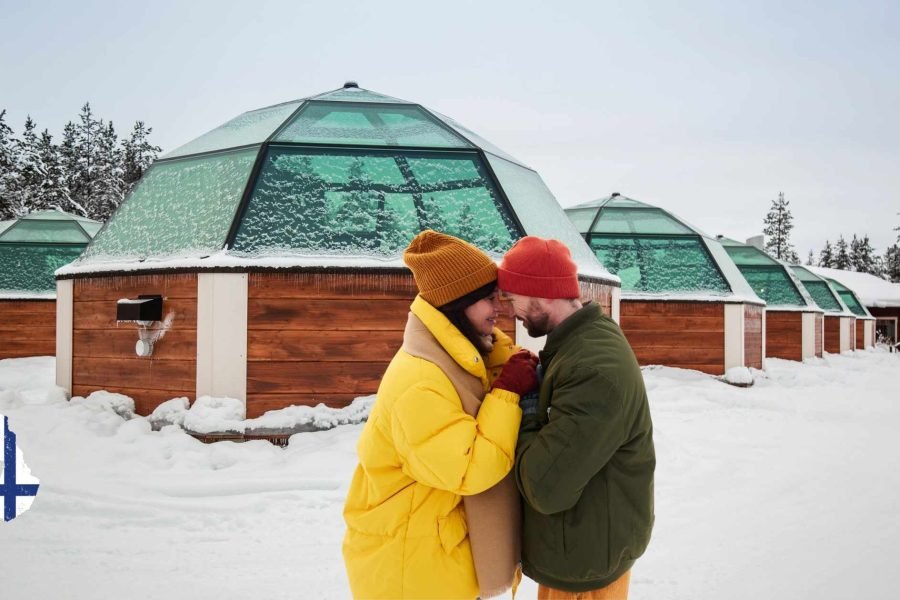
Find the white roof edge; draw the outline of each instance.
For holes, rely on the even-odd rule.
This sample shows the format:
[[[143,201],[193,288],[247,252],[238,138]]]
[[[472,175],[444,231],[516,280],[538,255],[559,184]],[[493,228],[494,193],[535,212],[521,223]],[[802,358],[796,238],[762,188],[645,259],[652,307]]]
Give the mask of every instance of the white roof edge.
[[[855,293],[861,302],[867,307],[887,308],[900,307],[900,283],[893,283],[870,274],[836,269],[803,265],[807,269],[819,276],[835,279]]]

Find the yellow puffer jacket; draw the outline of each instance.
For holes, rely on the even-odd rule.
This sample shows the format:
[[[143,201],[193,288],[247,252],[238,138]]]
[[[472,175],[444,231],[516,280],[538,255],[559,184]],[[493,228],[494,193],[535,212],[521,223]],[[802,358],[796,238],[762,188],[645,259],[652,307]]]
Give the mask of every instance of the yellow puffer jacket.
[[[476,419],[465,412],[451,380],[433,363],[400,350],[394,357],[381,382],[374,405],[357,446],[359,462],[350,486],[344,512],[347,530],[342,549],[352,593],[356,599],[437,598],[477,598],[479,590],[468,537],[462,495],[477,494],[497,484],[512,468],[521,413],[517,394],[500,389],[487,392]],[[485,392],[515,348],[508,336],[495,329],[498,340],[490,356],[484,361],[471,343],[436,309],[418,296],[410,308],[444,349],[464,370],[481,379]]]

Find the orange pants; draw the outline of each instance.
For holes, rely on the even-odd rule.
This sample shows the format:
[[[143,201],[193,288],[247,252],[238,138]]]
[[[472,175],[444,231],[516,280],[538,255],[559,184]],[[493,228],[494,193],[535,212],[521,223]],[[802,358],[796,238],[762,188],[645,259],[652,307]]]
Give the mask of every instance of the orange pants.
[[[539,587],[537,596],[538,600],[627,600],[630,582],[630,569],[614,582],[603,588],[582,592],[572,592],[559,590],[541,585]]]

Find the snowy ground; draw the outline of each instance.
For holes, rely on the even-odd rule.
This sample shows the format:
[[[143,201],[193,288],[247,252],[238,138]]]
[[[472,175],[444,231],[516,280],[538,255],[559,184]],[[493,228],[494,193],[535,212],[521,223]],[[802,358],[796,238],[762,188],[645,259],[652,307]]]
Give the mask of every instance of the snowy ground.
[[[262,442],[201,444],[174,427],[152,433],[146,419],[123,420],[104,402],[68,402],[53,384],[53,360],[48,357],[0,361],[0,413],[7,415],[30,468],[42,483],[31,509],[9,523],[0,522],[0,598],[185,598],[348,598],[340,553],[342,501],[354,464],[354,445],[362,425],[345,425],[326,432],[296,434],[286,450]],[[657,473],[657,523],[651,546],[633,573],[632,599],[797,599],[894,598],[900,588],[900,571],[894,565],[900,542],[900,393],[900,355],[868,351],[801,364],[771,359],[751,389],[736,388],[695,372],[664,368],[644,369],[654,418],[659,467]],[[521,598],[535,598],[535,584],[526,580]]]

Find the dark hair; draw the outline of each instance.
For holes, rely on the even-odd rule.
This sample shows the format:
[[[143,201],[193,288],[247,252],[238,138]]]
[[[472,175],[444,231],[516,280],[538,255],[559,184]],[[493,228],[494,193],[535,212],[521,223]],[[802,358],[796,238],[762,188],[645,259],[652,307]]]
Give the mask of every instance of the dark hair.
[[[497,286],[497,281],[492,282],[437,308],[481,353],[485,353],[482,337],[476,330],[465,314],[465,309],[479,301],[490,296],[495,290]]]

